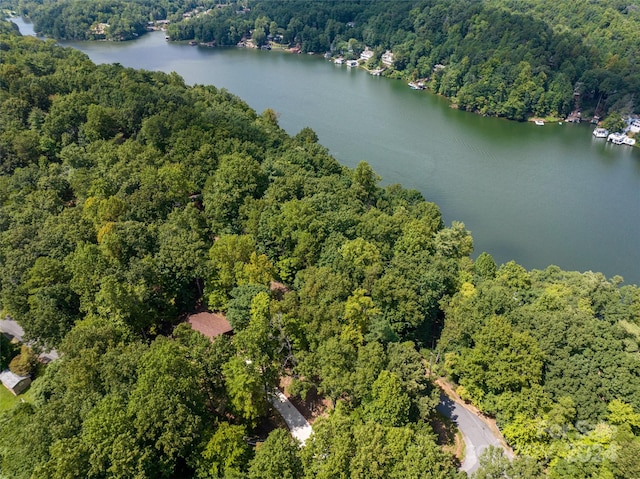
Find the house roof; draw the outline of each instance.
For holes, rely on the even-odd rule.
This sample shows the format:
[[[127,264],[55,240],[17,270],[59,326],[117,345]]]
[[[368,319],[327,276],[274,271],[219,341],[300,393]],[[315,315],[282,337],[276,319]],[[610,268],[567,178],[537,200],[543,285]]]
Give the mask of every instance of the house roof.
[[[212,339],[220,335],[232,332],[233,328],[224,315],[220,313],[206,312],[201,312],[188,316],[187,321],[193,329]]]
[[[7,388],[12,390],[22,381],[30,378],[23,376],[19,376],[8,369],[0,372],[0,380]]]

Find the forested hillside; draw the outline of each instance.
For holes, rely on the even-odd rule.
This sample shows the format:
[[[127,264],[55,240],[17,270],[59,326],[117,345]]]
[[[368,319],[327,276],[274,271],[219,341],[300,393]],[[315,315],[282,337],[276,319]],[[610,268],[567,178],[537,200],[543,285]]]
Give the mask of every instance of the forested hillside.
[[[183,0],[109,0],[104,2],[90,1],[36,1],[16,2],[9,0],[2,0],[0,6],[18,9],[20,13],[32,19],[38,32],[57,39],[76,40],[93,40],[104,39],[120,41],[133,39],[145,33],[148,22],[165,19],[169,17],[177,19],[182,18],[182,14],[194,8],[202,2]]]
[[[408,80],[421,79],[431,91],[448,97],[461,109],[519,120],[532,116],[563,118],[572,111],[581,109],[584,116],[599,115],[615,112],[625,115],[640,111],[640,72],[638,63],[640,39],[640,1],[613,0],[600,2],[483,0],[317,1],[294,0],[285,2],[262,0],[243,2],[172,1],[154,2],[139,0],[132,2],[61,0],[46,2],[22,0],[18,3],[5,1],[34,20],[36,30],[57,39],[131,39],[144,33],[148,22],[166,18],[172,21],[167,30],[172,40],[193,40],[221,46],[235,45],[244,38],[251,38],[258,47],[270,41],[283,45],[300,47],[302,52],[331,53],[357,59],[366,47],[375,53],[368,63],[369,68],[381,66],[381,56],[387,50],[394,52],[394,64],[384,71],[383,75]]]
[[[0,305],[3,312],[19,321],[34,344],[57,348],[61,354],[32,385],[34,399],[0,415],[0,476],[10,478],[248,477],[253,478],[452,478],[457,475],[454,459],[438,446],[431,426],[439,393],[429,377],[442,372],[458,383],[462,396],[496,418],[521,458],[512,465],[496,455],[488,456],[477,478],[505,468],[507,477],[636,477],[640,475],[640,288],[594,273],[565,272],[556,267],[530,272],[512,262],[498,266],[486,252],[472,261],[473,239],[461,222],[444,225],[438,207],[416,192],[397,185],[384,186],[365,161],[352,171],[335,162],[308,127],[292,137],[279,128],[274,111],[256,114],[241,100],[213,86],[186,86],[180,76],[91,63],[83,53],[15,34],[6,22],[0,22]],[[270,413],[266,395],[282,376],[291,379],[290,392],[304,399],[310,393],[329,399],[331,412],[314,424],[315,434],[303,449],[278,427],[258,447],[250,446],[245,438],[263,432]],[[198,307],[226,312],[236,334],[211,341],[181,322]],[[273,279],[286,287],[270,288]]]
[[[472,240],[461,223],[445,229],[437,206],[398,186],[378,187],[378,178],[365,162],[352,172],[333,160],[308,128],[292,138],[279,128],[272,110],[258,115],[237,98],[212,86],[186,87],[179,76],[94,65],[80,52],[8,33],[5,22],[0,40],[0,205],[0,298],[3,312],[18,320],[32,341],[57,348],[63,356],[35,381],[34,404],[23,404],[1,418],[0,455],[3,477],[299,477],[337,468],[349,477],[372,477],[371,468],[395,477],[432,470],[434,477],[454,477],[454,462],[438,448],[428,423],[437,395],[428,380],[416,346],[430,342],[442,324],[438,301],[454,292],[460,268],[468,267]],[[245,441],[267,414],[266,394],[282,374],[298,376],[297,391],[315,390],[343,406],[318,428],[318,437],[299,452],[287,433],[275,432],[255,454]],[[236,334],[210,341],[179,322],[200,304],[228,312]],[[267,287],[274,278],[285,282],[292,290],[280,296]],[[324,449],[342,454],[337,463],[325,460]],[[374,440],[385,453],[383,460],[369,447]]]

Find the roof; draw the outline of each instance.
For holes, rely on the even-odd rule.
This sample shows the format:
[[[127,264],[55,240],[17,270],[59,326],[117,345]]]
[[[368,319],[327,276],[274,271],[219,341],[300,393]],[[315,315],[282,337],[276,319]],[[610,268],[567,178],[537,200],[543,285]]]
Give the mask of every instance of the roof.
[[[282,300],[284,295],[291,290],[287,286],[280,282],[275,281],[271,281],[269,287],[272,295],[275,299]]]
[[[187,321],[193,329],[212,339],[220,335],[232,332],[233,328],[224,315],[220,313],[206,312],[201,312],[188,316]]]
[[[0,372],[0,380],[7,388],[13,390],[21,382],[25,380],[29,380],[30,378],[23,376],[19,376],[8,369]]]

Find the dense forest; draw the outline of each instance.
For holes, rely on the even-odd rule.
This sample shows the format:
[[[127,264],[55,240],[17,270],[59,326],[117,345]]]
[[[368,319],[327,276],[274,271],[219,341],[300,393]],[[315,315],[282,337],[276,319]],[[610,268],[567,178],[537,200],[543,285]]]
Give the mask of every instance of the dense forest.
[[[78,40],[91,40],[106,39],[120,41],[133,39],[145,33],[149,22],[171,18],[178,20],[183,14],[196,8],[200,3],[193,0],[111,0],[103,2],[89,1],[55,1],[15,2],[11,0],[1,0],[0,7],[15,8],[22,14],[32,19],[38,32],[55,39]]]
[[[531,116],[565,118],[570,112],[580,110],[584,117],[615,112],[624,116],[640,110],[640,70],[638,65],[640,38],[640,2],[636,0],[612,0],[604,2],[485,0],[314,1],[294,0],[285,2],[262,0],[230,2],[193,2],[166,0],[158,3],[146,0],[94,2],[59,0],[49,2],[22,0],[16,5],[20,13],[32,17],[37,31],[59,39],[130,39],[144,32],[147,22],[170,18],[168,33],[172,40],[193,40],[222,46],[235,45],[244,38],[251,38],[256,46],[272,42],[300,48],[302,52],[330,53],[356,59],[366,47],[375,53],[366,66],[373,68],[381,66],[381,56],[387,49],[394,53],[394,64],[384,70],[383,75],[408,80],[421,80],[429,90],[447,97],[459,108],[487,115],[523,120]],[[107,24],[106,29],[97,29],[97,24]]]
[[[625,478],[640,477],[640,288],[597,273],[565,272],[554,266],[531,272],[512,262],[498,266],[487,252],[472,260],[473,239],[460,221],[445,226],[438,207],[413,190],[385,185],[365,161],[352,170],[338,164],[308,127],[291,137],[280,128],[273,110],[257,114],[238,98],[213,86],[187,86],[178,75],[128,69],[118,65],[95,65],[78,51],[17,34],[7,22],[0,22],[0,307],[21,324],[34,347],[55,347],[62,356],[42,370],[32,386],[32,399],[0,414],[0,477],[13,478],[457,478],[456,460],[439,446],[433,428],[439,391],[430,378],[442,374],[456,382],[460,396],[496,419],[519,458],[511,462],[491,449],[474,477]],[[302,399],[318,395],[331,403],[305,446],[300,448],[283,427],[274,426],[267,395],[282,377],[290,379],[289,393]],[[210,341],[183,322],[188,313],[204,308],[226,312],[235,334]],[[26,347],[1,360],[31,366]],[[257,448],[246,439],[259,435]]]

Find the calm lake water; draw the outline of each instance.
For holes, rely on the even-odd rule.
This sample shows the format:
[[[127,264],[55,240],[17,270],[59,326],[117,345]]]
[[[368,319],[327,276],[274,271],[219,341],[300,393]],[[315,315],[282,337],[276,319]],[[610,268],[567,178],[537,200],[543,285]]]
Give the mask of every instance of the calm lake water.
[[[447,225],[453,220],[463,221],[474,237],[476,254],[487,250],[499,265],[512,259],[528,268],[542,269],[552,263],[568,270],[601,271],[608,277],[621,274],[627,283],[640,283],[640,149],[609,144],[592,138],[590,125],[548,124],[543,127],[480,116],[451,109],[446,100],[422,91],[411,91],[405,83],[372,76],[363,71],[335,65],[317,56],[295,55],[277,51],[266,52],[244,49],[213,49],[166,43],[163,32],[153,32],[135,41],[123,43],[102,42],[62,43],[85,52],[95,63],[118,63],[130,67],[179,73],[188,84],[212,84],[238,95],[259,112],[271,107],[279,114],[280,125],[292,135],[307,125],[317,133],[321,141],[340,162],[353,168],[364,159],[383,177],[383,184],[396,183],[418,190],[441,207]],[[33,33],[21,19],[13,19],[25,34]]]

